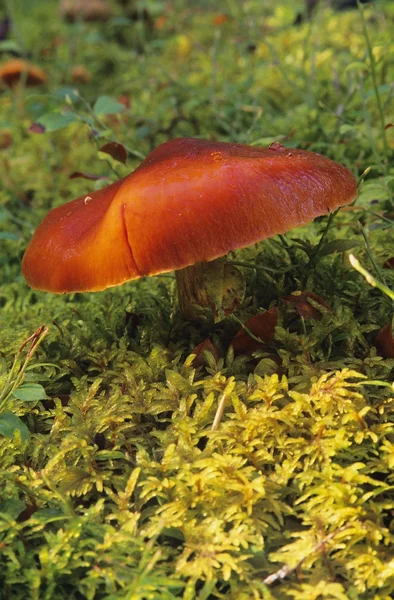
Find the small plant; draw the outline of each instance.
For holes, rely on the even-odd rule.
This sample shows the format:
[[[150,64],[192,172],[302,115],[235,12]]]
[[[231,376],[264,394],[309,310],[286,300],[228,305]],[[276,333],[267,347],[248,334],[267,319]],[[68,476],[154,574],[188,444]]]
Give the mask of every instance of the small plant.
[[[12,399],[23,402],[37,402],[47,398],[46,392],[40,384],[29,382],[29,371],[33,368],[37,368],[37,364],[29,365],[34,354],[43,340],[49,332],[48,328],[42,325],[27,339],[20,346],[16,354],[11,367],[7,374],[4,361],[1,366],[3,373],[0,372],[0,435],[13,438],[15,431],[18,431],[22,439],[27,439],[29,432],[23,421],[13,412],[6,409]]]
[[[353,268],[357,270],[366,280],[371,286],[380,290],[384,294],[391,300],[394,301],[394,291],[387,287],[384,283],[380,281],[375,277],[367,270],[363,267],[357,258],[352,254],[349,255],[349,260]]]

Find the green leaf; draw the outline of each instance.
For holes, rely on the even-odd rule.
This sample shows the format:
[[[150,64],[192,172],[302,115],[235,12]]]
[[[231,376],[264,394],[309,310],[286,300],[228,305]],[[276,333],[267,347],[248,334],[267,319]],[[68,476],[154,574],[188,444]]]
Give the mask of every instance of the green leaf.
[[[42,400],[48,398],[44,388],[40,384],[30,383],[24,383],[15,390],[14,389],[13,395],[16,399],[29,402]]]
[[[95,458],[97,461],[102,460],[109,460],[124,459],[125,457],[124,453],[120,451],[108,451],[104,450],[96,453]]]
[[[12,240],[18,240],[19,238],[19,236],[13,233],[9,232],[0,232],[0,240],[5,240],[3,239]]]
[[[39,522],[43,524],[46,524],[67,519],[67,516],[60,510],[56,508],[44,508],[39,510],[34,513],[34,520]]]
[[[10,498],[0,503],[0,513],[8,515],[15,519],[25,510],[26,506],[25,502],[17,498]]]
[[[110,20],[110,25],[113,26],[129,26],[133,24],[133,23],[129,18],[120,16],[119,17],[115,17]]]
[[[373,180],[363,183],[357,201],[357,205],[364,206],[369,203],[373,200],[387,200],[389,193],[387,187],[380,181]]]
[[[319,252],[319,256],[324,256],[335,253],[339,253],[361,246],[363,242],[356,240],[337,239],[339,240],[333,240],[323,245]]]
[[[360,61],[353,61],[347,65],[344,72],[347,73],[350,71],[363,72],[368,72],[370,69],[368,65],[364,62]]]
[[[344,124],[340,126],[339,131],[340,135],[346,135],[349,133],[357,133],[359,132],[359,128],[355,125]]]
[[[114,114],[119,113],[125,110],[125,105],[121,104],[112,98],[108,96],[100,96],[96,101],[93,108],[94,115],[101,115]]]
[[[4,40],[0,42],[0,52],[12,52],[20,55],[23,53],[21,48],[15,41],[11,40]]]
[[[387,222],[383,222],[373,223],[367,227],[369,231],[382,230],[388,229],[392,227],[394,223],[392,224],[386,221]]]
[[[135,138],[137,141],[142,139],[147,136],[152,132],[152,128],[150,126],[144,125],[143,126],[137,127],[135,130]]]
[[[9,411],[4,411],[0,416],[0,435],[11,439],[14,437],[15,431],[19,431],[22,441],[26,441],[29,437],[30,433],[27,427],[19,417]]]
[[[56,88],[58,89],[54,90],[53,95],[63,100],[69,99],[74,102],[80,100],[80,95],[78,91],[78,90],[73,87],[67,86],[63,86],[65,87]]]
[[[215,322],[219,321],[233,313],[242,301],[245,293],[245,283],[242,272],[234,266],[222,260],[217,260],[207,264],[204,274],[204,282],[206,291],[210,300],[214,316]]]
[[[377,86],[375,91],[375,88],[370,89],[364,96],[368,99],[375,96],[377,91],[379,95],[384,93],[389,92],[394,89],[394,85],[391,81],[391,83],[383,84]]]
[[[74,122],[78,121],[78,116],[70,112],[65,114],[52,112],[53,113],[47,113],[38,118],[37,122],[44,127],[46,132],[51,132],[59,130],[65,128]]]

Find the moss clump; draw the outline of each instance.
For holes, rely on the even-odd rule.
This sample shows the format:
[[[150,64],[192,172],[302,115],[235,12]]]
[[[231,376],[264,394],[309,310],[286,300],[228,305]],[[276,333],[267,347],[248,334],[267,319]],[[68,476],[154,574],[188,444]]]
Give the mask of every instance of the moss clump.
[[[219,373],[199,380],[191,358],[176,365],[156,347],[145,361],[129,352],[126,359],[135,364],[124,373],[127,384],[106,386],[102,378],[75,382],[77,388],[67,400],[56,399],[29,411],[30,424],[41,422],[28,442],[1,440],[4,488],[1,509],[2,522],[4,593],[16,599],[29,590],[34,598],[68,597],[106,598],[149,597],[149,592],[163,598],[179,597],[193,598],[204,593],[246,598],[252,589],[256,598],[266,598],[273,571],[279,583],[286,573],[290,579],[278,587],[280,598],[302,598],[315,582],[327,581],[326,598],[340,598],[351,592],[364,599],[374,589],[389,596],[393,591],[391,514],[393,509],[390,475],[392,468],[393,445],[392,402],[388,399],[378,406],[367,401],[365,376],[347,369],[324,374],[313,382],[307,393],[295,392],[286,377],[250,375],[245,381]],[[231,406],[218,433],[209,432],[217,398],[227,392]],[[297,568],[310,583],[298,584],[293,573]]]

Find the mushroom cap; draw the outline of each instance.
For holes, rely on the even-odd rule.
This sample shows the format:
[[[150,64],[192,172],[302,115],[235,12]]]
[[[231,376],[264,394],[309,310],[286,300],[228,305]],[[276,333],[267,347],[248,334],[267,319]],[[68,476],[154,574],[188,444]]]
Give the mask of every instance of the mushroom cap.
[[[309,151],[288,149],[277,143],[265,148],[187,138],[181,138],[164,143],[153,151],[134,172],[107,187],[76,199],[51,211],[37,229],[23,259],[23,274],[31,287],[52,292],[98,291],[140,277],[183,268],[199,262],[213,260],[237,248],[241,248],[304,224],[355,199],[357,192],[356,180],[348,169],[325,157]]]
[[[85,22],[104,21],[108,20],[112,14],[112,10],[109,4],[104,0],[61,0],[60,5],[60,10],[61,16],[69,22],[74,22],[80,19]]]
[[[79,84],[77,83],[84,84],[90,82],[92,78],[92,74],[91,73],[85,66],[81,65],[77,65],[71,68],[71,79],[72,83]]]
[[[47,77],[45,73],[42,69],[27,62],[21,59],[12,59],[0,66],[0,80],[10,87],[14,86],[25,77],[25,86],[37,86],[47,82]]]

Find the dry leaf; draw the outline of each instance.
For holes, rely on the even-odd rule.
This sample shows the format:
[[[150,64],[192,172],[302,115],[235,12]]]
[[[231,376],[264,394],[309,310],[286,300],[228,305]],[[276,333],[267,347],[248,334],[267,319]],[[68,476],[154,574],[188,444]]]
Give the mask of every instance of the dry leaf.
[[[99,151],[110,155],[113,159],[125,164],[127,159],[127,153],[126,149],[122,144],[115,142],[109,142],[100,147]]]
[[[299,315],[306,319],[310,319],[321,320],[323,311],[321,312],[310,303],[308,299],[310,299],[319,304],[325,309],[330,312],[332,312],[331,306],[322,298],[312,292],[296,292],[284,298],[285,303],[294,305]]]
[[[245,323],[245,327],[255,336],[259,338],[262,342],[253,339],[242,327],[237,333],[231,343],[235,353],[250,353],[258,349],[263,348],[264,344],[269,342],[274,338],[275,328],[278,322],[278,308],[273,308],[265,312],[258,314],[251,318]]]
[[[383,268],[388,269],[394,269],[394,257],[391,257],[384,263]]]
[[[192,363],[193,367],[197,368],[201,366],[207,362],[203,353],[207,352],[211,353],[217,363],[220,357],[219,352],[217,348],[213,343],[209,337],[208,337],[195,347],[192,353],[196,355]]]
[[[100,176],[98,175],[85,173],[79,172],[73,172],[69,177],[69,179],[84,178],[84,179],[93,180],[106,180],[109,178],[105,176]]]
[[[219,14],[215,16],[212,21],[215,26],[220,26],[226,22],[228,22],[230,19],[228,15],[224,14]]]
[[[12,136],[10,132],[6,130],[2,130],[1,132],[0,130],[0,149],[5,149],[9,147],[12,143]]]
[[[394,358],[394,341],[391,323],[387,324],[380,330],[375,339],[375,345],[377,349],[379,355],[385,358]]]
[[[43,134],[45,131],[45,127],[39,123],[34,122],[28,129],[29,133],[34,133]]]

